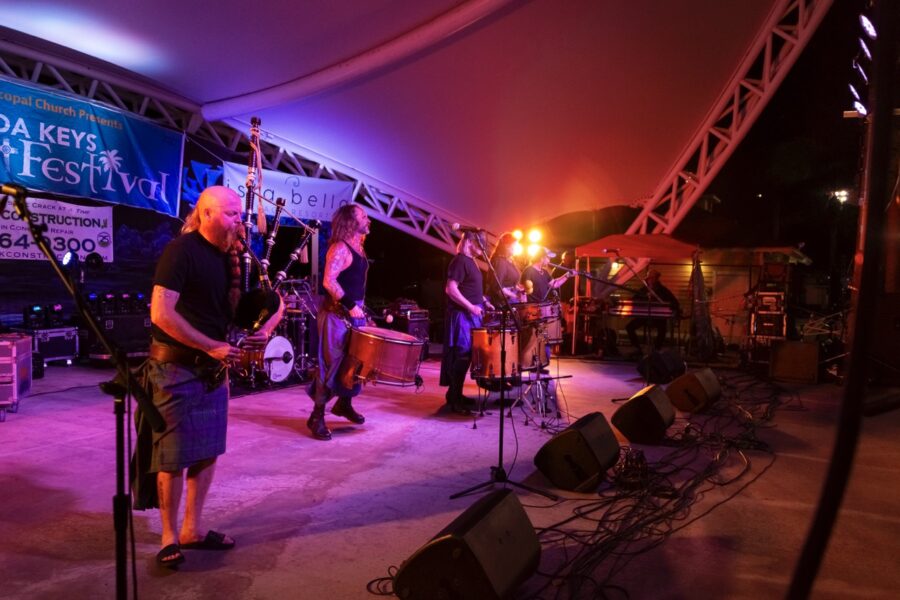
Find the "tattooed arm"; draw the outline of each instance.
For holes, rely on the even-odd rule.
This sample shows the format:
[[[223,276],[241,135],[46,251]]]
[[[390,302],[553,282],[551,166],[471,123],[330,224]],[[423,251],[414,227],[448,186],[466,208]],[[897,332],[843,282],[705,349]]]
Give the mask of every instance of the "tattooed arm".
[[[192,326],[175,309],[180,293],[155,284],[152,291],[151,302],[151,321],[174,339],[188,346],[202,351],[214,358],[219,360],[234,359],[240,357],[240,350],[223,341],[213,340]]]
[[[326,254],[325,267],[323,278],[323,286],[332,298],[336,304],[344,297],[345,292],[337,281],[339,274],[345,270],[351,265],[353,258],[349,249],[346,244],[347,243],[339,242],[331,245]],[[355,305],[349,312],[350,316],[357,318],[365,318],[365,314],[361,307]]]

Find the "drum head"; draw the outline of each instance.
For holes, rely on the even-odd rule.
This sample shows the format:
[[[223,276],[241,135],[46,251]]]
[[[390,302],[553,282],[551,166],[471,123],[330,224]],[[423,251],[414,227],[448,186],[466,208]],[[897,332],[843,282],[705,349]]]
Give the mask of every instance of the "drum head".
[[[286,380],[290,375],[293,369],[294,363],[294,350],[290,342],[286,338],[279,336],[273,336],[266,345],[263,357],[264,365],[264,370],[271,381],[277,383]]]
[[[409,334],[398,331],[371,326],[364,326],[353,328],[363,334],[386,340],[390,340],[398,342],[415,343],[421,343],[420,339]]]

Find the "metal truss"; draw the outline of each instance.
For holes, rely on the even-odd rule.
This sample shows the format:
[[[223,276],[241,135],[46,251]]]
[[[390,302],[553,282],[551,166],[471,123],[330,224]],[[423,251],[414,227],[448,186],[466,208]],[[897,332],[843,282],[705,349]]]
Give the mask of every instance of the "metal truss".
[[[771,98],[830,7],[832,0],[780,0],[715,107],[672,168],[665,176],[626,233],[671,233],[684,218],[733,152]],[[36,83],[110,105],[186,133],[195,139],[211,142],[239,155],[247,155],[249,125],[235,120],[210,122],[203,117],[199,105],[169,92],[124,76],[100,74],[98,69],[0,41],[0,73],[10,78]],[[458,234],[452,230],[451,222],[461,220],[451,213],[335,161],[272,135],[265,136],[261,139],[263,167],[309,177],[354,182],[354,201],[365,208],[371,217],[446,251],[454,253]],[[632,263],[635,270],[644,268],[646,260]],[[628,280],[629,274],[622,274],[621,281]]]
[[[235,120],[210,122],[203,118],[199,105],[174,94],[127,77],[99,73],[97,69],[54,56],[50,56],[5,42],[0,42],[0,75],[43,86],[96,101],[141,116],[164,126],[184,132],[195,140],[213,143],[237,155],[249,156],[249,125]],[[319,155],[290,142],[264,133],[260,143],[264,168],[308,177],[350,182],[354,184],[353,200],[366,209],[371,217],[450,253],[454,253],[459,236],[452,228],[452,222],[461,220],[448,211],[438,208],[338,162]]]
[[[743,138],[776,91],[832,4],[832,0],[781,0],[774,8],[733,78],[695,136],[657,187],[653,195],[627,230],[626,234],[664,234],[673,232],[704,192]],[[637,272],[649,263],[645,258],[631,263]],[[631,278],[632,272],[627,269],[616,279],[620,284]]]

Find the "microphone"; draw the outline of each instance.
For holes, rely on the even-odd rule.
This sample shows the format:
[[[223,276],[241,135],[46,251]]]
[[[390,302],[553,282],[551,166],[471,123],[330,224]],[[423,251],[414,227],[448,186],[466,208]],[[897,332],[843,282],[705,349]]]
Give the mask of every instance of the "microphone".
[[[451,226],[451,230],[463,233],[477,233],[485,231],[484,229],[472,226],[463,225],[459,223],[453,223]]]

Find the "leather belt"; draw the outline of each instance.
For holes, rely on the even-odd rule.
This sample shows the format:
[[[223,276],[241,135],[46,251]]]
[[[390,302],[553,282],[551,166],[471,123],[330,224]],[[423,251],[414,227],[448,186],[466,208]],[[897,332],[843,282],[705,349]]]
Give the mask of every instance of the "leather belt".
[[[198,350],[188,349],[156,342],[152,342],[149,348],[149,358],[161,362],[175,363],[189,368],[208,365],[216,360],[210,356]]]

